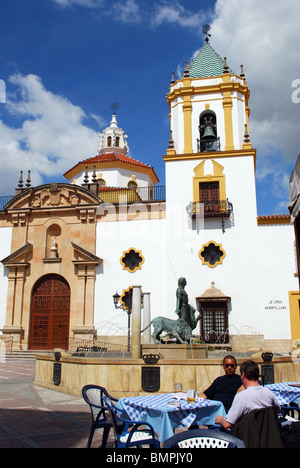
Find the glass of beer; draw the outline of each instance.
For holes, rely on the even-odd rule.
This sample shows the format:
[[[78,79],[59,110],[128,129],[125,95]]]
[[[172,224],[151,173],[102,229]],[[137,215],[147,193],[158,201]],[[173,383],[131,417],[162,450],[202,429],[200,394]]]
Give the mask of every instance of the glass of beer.
[[[187,391],[187,402],[192,403],[190,402],[195,402],[195,392],[196,394],[195,390],[190,390],[192,389],[188,390]]]
[[[182,392],[182,383],[175,383],[174,386],[174,391],[175,393],[179,393]]]

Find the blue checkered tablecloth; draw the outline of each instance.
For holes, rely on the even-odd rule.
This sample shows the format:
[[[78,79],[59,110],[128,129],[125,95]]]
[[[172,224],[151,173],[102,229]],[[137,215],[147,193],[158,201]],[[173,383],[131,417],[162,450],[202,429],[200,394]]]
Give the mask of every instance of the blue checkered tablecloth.
[[[188,428],[193,424],[210,425],[215,425],[215,416],[219,415],[226,416],[226,412],[222,403],[217,401],[213,401],[201,398],[194,403],[190,403],[185,400],[175,400],[175,394],[160,394],[158,395],[150,395],[138,397],[129,397],[120,399],[118,404],[119,408],[125,411],[132,421],[136,422],[143,421],[149,422],[153,426],[155,431],[159,434],[159,439],[162,441],[172,436],[175,428],[184,426]]]
[[[295,404],[300,404],[300,387],[292,386],[295,385],[299,385],[299,382],[285,382],[281,383],[277,383],[265,386],[272,391],[275,395],[281,405],[287,405],[292,402],[297,403]]]

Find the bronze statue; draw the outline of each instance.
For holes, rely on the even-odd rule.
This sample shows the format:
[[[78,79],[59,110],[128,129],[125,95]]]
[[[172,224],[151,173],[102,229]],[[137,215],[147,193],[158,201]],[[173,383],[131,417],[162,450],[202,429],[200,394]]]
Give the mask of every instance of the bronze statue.
[[[161,342],[160,336],[163,332],[167,332],[170,337],[175,337],[181,344],[190,343],[192,336],[192,331],[196,328],[197,324],[201,317],[200,313],[196,319],[195,315],[196,311],[188,302],[188,295],[184,289],[187,283],[185,278],[181,277],[178,281],[178,288],[176,292],[177,301],[176,306],[176,312],[179,318],[177,320],[173,320],[163,317],[157,317],[151,321],[149,325],[141,332],[144,332],[152,323],[154,330],[152,337],[155,344]]]
[[[178,288],[176,292],[177,303],[176,304],[176,311],[175,311],[178,316],[179,319],[183,319],[188,323],[190,315],[192,309],[195,313],[195,310],[193,307],[189,305],[188,296],[188,295],[185,290],[185,287],[187,283],[186,279],[182,277],[180,277],[178,281]]]

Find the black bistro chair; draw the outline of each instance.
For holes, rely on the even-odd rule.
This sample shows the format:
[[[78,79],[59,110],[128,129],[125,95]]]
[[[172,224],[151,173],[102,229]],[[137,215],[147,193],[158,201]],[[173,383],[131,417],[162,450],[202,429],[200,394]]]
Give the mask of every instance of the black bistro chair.
[[[105,388],[99,386],[93,385],[86,385],[82,390],[82,396],[86,403],[90,406],[92,418],[92,423],[89,436],[88,442],[86,448],[90,448],[93,439],[94,433],[96,429],[103,429],[103,435],[101,448],[105,448],[106,446],[110,430],[113,426],[112,420],[106,416],[110,416],[110,414],[103,400],[103,395],[105,395],[111,399],[111,400],[118,401],[109,395]]]
[[[167,440],[163,443],[163,448],[178,448],[182,449],[201,448],[246,448],[244,442],[230,434],[220,431],[216,429],[194,429],[192,430],[184,431],[177,434],[173,436]]]
[[[148,422],[143,421],[135,422],[124,417],[123,413],[113,402],[111,398],[106,395],[103,398],[104,403],[111,416],[111,419],[113,423],[115,440],[115,448],[126,448],[137,447],[146,445],[153,448],[160,448],[160,443],[156,436],[154,429]]]

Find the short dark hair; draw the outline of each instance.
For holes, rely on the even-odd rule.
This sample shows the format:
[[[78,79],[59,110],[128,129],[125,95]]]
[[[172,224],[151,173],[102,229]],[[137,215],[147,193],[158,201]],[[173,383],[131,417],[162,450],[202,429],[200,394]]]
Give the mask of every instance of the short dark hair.
[[[236,365],[237,365],[236,359],[235,357],[231,355],[228,355],[224,357],[223,362],[223,366],[225,363],[226,359],[233,359]]]
[[[259,377],[259,369],[258,364],[251,360],[246,360],[248,361],[243,362],[241,366],[240,367],[240,371],[241,375],[244,374],[246,378],[250,381],[258,381]]]

